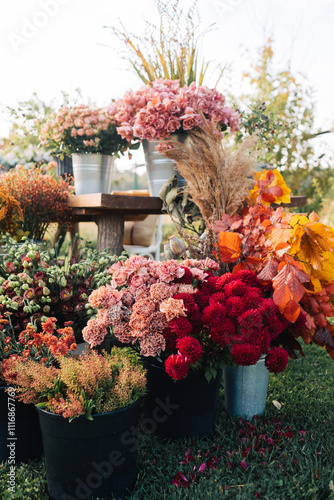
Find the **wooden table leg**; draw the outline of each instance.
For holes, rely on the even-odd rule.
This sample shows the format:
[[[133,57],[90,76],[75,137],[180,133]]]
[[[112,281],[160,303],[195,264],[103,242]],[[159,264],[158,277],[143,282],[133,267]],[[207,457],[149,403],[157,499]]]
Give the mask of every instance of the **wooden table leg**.
[[[104,214],[97,216],[96,221],[98,227],[97,248],[98,251],[102,251],[107,250],[113,255],[120,255],[123,250],[124,224],[124,215],[102,215]]]

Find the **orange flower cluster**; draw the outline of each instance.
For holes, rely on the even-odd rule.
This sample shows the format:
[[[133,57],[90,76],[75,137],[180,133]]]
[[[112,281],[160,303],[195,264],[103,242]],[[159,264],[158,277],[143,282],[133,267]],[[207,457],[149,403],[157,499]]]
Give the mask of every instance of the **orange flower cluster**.
[[[69,179],[65,179],[60,178],[56,180],[50,175],[46,174],[41,167],[26,170],[23,166],[19,166],[5,174],[0,178],[0,190],[4,190],[17,201],[21,208],[23,213],[22,231],[29,231],[29,237],[36,240],[42,239],[50,223],[70,223],[71,219],[71,210],[67,205],[67,199],[72,190]]]
[[[46,359],[42,356],[47,348],[53,356],[63,355],[63,356],[67,354],[69,350],[74,351],[78,348],[76,343],[72,328],[68,326],[57,330],[57,335],[55,335],[55,326],[57,319],[50,316],[42,325],[42,333],[36,333],[35,328],[30,324],[27,325],[26,329],[19,334],[18,341],[27,348],[22,353],[23,357],[29,357],[31,353],[40,358],[42,362]]]

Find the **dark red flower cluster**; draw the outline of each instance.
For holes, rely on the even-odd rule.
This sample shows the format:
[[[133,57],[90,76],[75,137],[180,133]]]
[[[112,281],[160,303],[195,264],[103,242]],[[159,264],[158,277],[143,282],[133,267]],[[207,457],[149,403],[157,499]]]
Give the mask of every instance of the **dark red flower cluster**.
[[[232,360],[239,365],[254,365],[262,356],[266,356],[266,365],[269,371],[279,372],[285,369],[288,358],[287,352],[281,347],[272,347],[271,342],[277,338],[283,330],[287,328],[277,307],[271,298],[266,298],[266,293],[254,272],[247,270],[240,270],[235,273],[227,273],[219,277],[210,276],[205,280],[197,283],[195,293],[181,293],[174,295],[173,299],[182,300],[186,311],[186,316],[180,316],[172,319],[169,323],[163,334],[166,340],[167,349],[175,353],[167,359],[166,370],[173,378],[178,380],[185,377],[190,365],[201,359],[202,355],[209,352],[216,355],[225,348],[229,349]],[[303,327],[303,317],[293,328]]]

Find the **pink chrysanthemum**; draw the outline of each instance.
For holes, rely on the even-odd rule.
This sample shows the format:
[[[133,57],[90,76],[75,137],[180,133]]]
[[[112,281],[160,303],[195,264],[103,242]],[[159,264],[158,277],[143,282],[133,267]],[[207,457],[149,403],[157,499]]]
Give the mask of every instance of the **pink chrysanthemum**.
[[[224,287],[224,293],[225,293],[227,297],[236,296],[244,296],[248,290],[248,289],[247,285],[240,280],[236,280],[226,284]]]
[[[168,375],[175,380],[181,380],[186,377],[189,370],[189,365],[181,355],[177,354],[172,354],[166,359],[165,364],[165,369]]]
[[[172,297],[174,295],[173,294],[171,286],[166,284],[167,283],[161,283],[160,282],[152,284],[149,290],[150,294],[150,298],[154,300],[155,301],[160,302],[167,299]]]
[[[179,317],[171,320],[168,325],[172,332],[175,333],[177,338],[182,338],[180,337],[188,336],[191,332],[193,328],[191,324],[188,320],[188,319],[183,317]]]
[[[176,346],[179,352],[185,359],[189,364],[193,364],[197,362],[201,358],[203,350],[201,345],[199,341],[193,337],[189,336],[186,336],[176,341]]]
[[[251,345],[246,343],[242,344],[236,344],[232,346],[231,351],[231,356],[234,361],[239,365],[246,366],[254,365],[259,359],[261,355],[261,352],[259,347],[255,345]]]
[[[265,359],[265,365],[270,372],[278,373],[284,371],[287,365],[289,357],[287,351],[284,349],[279,347],[275,347],[269,351]]]
[[[228,318],[225,318],[222,322],[217,324],[212,327],[210,331],[210,335],[213,341],[217,344],[221,346],[226,346],[230,345],[233,341],[236,333],[236,330],[234,322]]]
[[[160,311],[164,313],[165,313],[167,320],[169,321],[176,317],[182,316],[186,317],[186,309],[184,305],[183,300],[176,300],[172,298],[169,298],[161,303],[160,306]]]
[[[227,316],[233,318],[238,318],[242,314],[245,312],[246,308],[243,298],[236,296],[235,296],[227,298],[225,305]]]
[[[224,305],[220,303],[213,303],[207,307],[203,310],[203,315],[202,319],[203,323],[207,324],[208,325],[213,325],[216,323],[222,322],[226,316],[226,309]]]

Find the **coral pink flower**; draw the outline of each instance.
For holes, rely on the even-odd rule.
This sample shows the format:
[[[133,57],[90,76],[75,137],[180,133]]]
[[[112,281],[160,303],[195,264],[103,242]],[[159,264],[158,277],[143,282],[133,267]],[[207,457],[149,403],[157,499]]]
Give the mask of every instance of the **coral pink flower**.
[[[167,320],[169,321],[177,317],[182,316],[186,317],[186,309],[184,305],[183,300],[176,300],[172,298],[169,298],[161,303],[160,306],[160,311],[164,313],[165,313]]]

